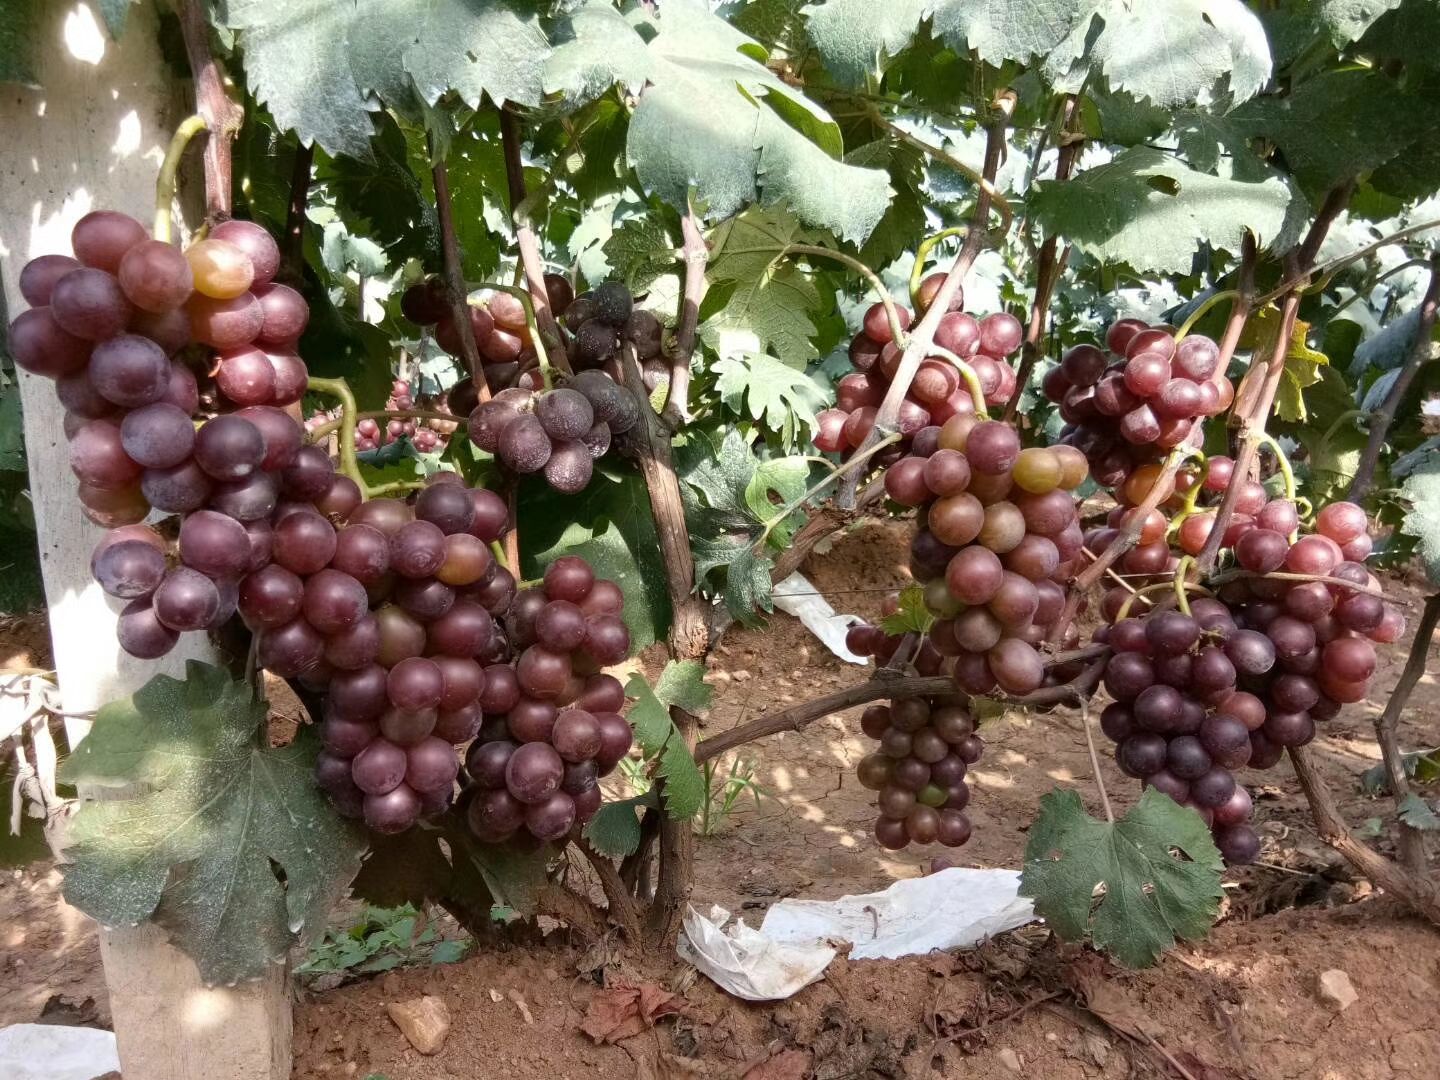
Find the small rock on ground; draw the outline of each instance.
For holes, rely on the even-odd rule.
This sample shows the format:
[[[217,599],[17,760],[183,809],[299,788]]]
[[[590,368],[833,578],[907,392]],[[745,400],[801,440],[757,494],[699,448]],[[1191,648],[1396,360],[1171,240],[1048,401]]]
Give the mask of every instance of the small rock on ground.
[[[1358,1000],[1358,994],[1355,990],[1347,973],[1339,969],[1331,969],[1321,973],[1318,979],[1320,997],[1338,1012],[1342,1012]]]
[[[1001,1065],[1009,1071],[1018,1074],[1022,1072],[1022,1063],[1017,1053],[1012,1049],[1007,1047],[1000,1050],[996,1056]]]
[[[386,1005],[387,1014],[415,1049],[423,1055],[433,1055],[441,1049],[449,1032],[451,1021],[449,1010],[443,999],[428,995],[401,1002],[393,1002]]]

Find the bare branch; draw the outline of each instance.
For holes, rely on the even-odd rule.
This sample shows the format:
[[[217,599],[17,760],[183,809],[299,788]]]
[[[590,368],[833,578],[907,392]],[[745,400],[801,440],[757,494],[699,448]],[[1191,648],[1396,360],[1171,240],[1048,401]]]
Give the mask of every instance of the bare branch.
[[[695,346],[700,306],[706,291],[705,275],[709,252],[703,233],[702,224],[692,209],[688,209],[681,222],[684,241],[682,251],[685,266],[684,287],[674,340],[670,355],[670,376],[662,416],[673,428],[682,425],[690,419],[688,400],[692,358]]]
[[[568,374],[570,367],[562,336],[548,297],[548,290],[544,280],[544,266],[538,238],[530,222],[523,168],[520,159],[521,138],[517,116],[508,108],[503,106],[498,109],[511,210],[511,216],[521,263],[539,331],[545,339],[546,350],[552,364]]]
[[[1403,804],[1409,794],[1409,783],[1397,737],[1399,719],[1415,687],[1425,672],[1430,649],[1440,617],[1440,592],[1427,598],[1405,667],[1382,712],[1374,721],[1377,740],[1381,750],[1388,783],[1397,808]],[[1412,874],[1426,873],[1424,833],[1400,819],[1400,846],[1401,859]]]
[[[224,69],[212,54],[209,41],[209,27],[202,0],[181,0],[177,7],[188,60],[195,81],[196,112],[204,118],[209,135],[204,152],[204,163],[207,221],[214,223],[229,218],[232,211],[232,144],[243,123],[245,110],[226,91]]]
[[[436,159],[432,167],[432,178],[435,192],[437,215],[441,236],[443,267],[452,317],[461,346],[461,358],[476,388],[479,399],[482,403],[490,399],[490,392],[484,374],[467,302],[468,290],[465,283],[460,249],[454,223],[453,208],[449,189],[447,168],[443,159]],[[434,148],[432,138],[428,143],[433,156]]]

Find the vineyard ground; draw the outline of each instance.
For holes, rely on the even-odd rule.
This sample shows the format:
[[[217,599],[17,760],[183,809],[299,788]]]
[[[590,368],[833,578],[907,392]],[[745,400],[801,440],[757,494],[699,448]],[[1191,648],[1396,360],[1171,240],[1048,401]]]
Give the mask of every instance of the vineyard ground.
[[[1340,1079],[1440,1076],[1440,938],[1385,899],[1376,899],[1310,831],[1304,801],[1284,764],[1256,794],[1265,846],[1261,864],[1228,876],[1224,918],[1207,942],[1174,951],[1153,971],[1124,975],[1081,953],[1054,949],[1038,927],[1007,935],[973,954],[834,965],[826,980],[777,1006],[750,1006],[729,999],[703,978],[685,980],[669,955],[630,960],[563,941],[480,954],[455,966],[407,969],[304,998],[295,1015],[296,1078],[363,1077],[375,1071],[393,1080],[489,1075],[550,1080],[554,1077],[735,1077],[784,1046],[802,1053],[769,1060],[755,1078],[858,1076],[1012,1077],[1017,1057],[1023,1075],[1052,1078],[1180,1075],[1163,1060],[1157,1042],[1196,1079],[1314,1077]],[[884,853],[868,838],[872,810],[852,771],[865,746],[848,715],[752,747],[766,794],[758,808],[746,796],[715,836],[698,842],[695,900],[724,906],[757,924],[769,904],[786,896],[827,897],[874,889],[920,872],[933,852]],[[59,900],[54,869],[44,867],[0,876],[0,1025],[50,1015],[58,1022],[106,1024],[108,1011],[93,930]],[[1100,813],[1077,712],[1000,720],[986,730],[987,754],[973,772],[975,836],[958,860],[965,865],[1018,867],[1040,796],[1056,784],[1077,785],[1092,813]],[[765,710],[849,685],[864,673],[832,657],[792,619],[778,615],[764,634],[734,628],[711,662],[717,702],[703,733],[713,734]],[[810,560],[805,572],[838,609],[875,617],[884,591],[902,580],[907,527],[870,524]],[[684,991],[684,1016],[616,1046],[595,1046],[578,1031],[602,964],[611,978],[661,982]],[[1367,703],[1328,725],[1316,748],[1353,825],[1385,810],[1356,789],[1357,773],[1378,760]],[[424,993],[443,996],[455,1021],[441,1054],[422,1059],[384,1017],[384,1004]],[[0,626],[0,661],[23,664],[44,660],[44,620],[33,616]],[[1440,686],[1428,676],[1416,691],[1401,730],[1402,746],[1416,747],[1440,703]],[[1339,1015],[1317,993],[1317,976],[1331,967],[1347,972],[1359,999]],[[1384,650],[1373,702],[1383,704],[1406,653]],[[1108,767],[1105,782],[1122,806],[1134,797],[1133,783]],[[1421,594],[1394,578],[1386,587],[1411,603]],[[1088,1011],[1076,1007],[1075,989],[1090,992]],[[659,653],[641,660],[659,669]]]

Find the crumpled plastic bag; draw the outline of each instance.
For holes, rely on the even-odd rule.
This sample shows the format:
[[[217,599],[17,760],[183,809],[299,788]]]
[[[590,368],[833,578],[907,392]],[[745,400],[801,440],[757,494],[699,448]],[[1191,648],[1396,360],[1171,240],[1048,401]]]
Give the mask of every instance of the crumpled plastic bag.
[[[857,665],[870,664],[869,658],[854,654],[846,647],[845,640],[849,627],[863,620],[852,614],[837,614],[830,604],[801,573],[795,572],[772,587],[773,604],[782,611],[795,617],[835,655],[841,659]]]
[[[86,1027],[33,1024],[17,1024],[0,1029],[0,1076],[8,1080],[89,1080],[107,1073],[121,1071],[113,1032]]]
[[[829,900],[784,900],[770,907],[758,931],[739,920],[727,931],[729,913],[716,905],[707,917],[690,907],[676,948],[680,955],[730,993],[748,1001],[785,999],[821,977],[842,942],[851,944],[850,959],[893,958],[968,947],[1036,919],[1031,901],[1018,895],[1020,872],[1002,869],[949,868],[925,877],[898,881],[883,891]]]
[[[759,932],[776,943],[798,944],[823,940],[851,943],[850,959],[893,958],[968,947],[1035,920],[1032,902],[1018,895],[1020,872],[1006,869],[948,868],[924,877],[898,881],[883,891],[844,897],[831,901],[786,899],[769,908]]]
[[[838,952],[835,948],[818,941],[798,944],[779,942],[750,927],[740,918],[727,930],[730,913],[716,904],[706,917],[690,905],[683,920],[683,931],[677,942],[678,954],[730,993],[745,1001],[784,1000],[819,978]]]

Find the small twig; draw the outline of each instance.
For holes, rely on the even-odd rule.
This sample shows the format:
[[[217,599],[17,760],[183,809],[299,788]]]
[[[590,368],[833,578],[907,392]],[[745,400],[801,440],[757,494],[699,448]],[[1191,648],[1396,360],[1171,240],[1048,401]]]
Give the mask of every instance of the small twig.
[[[1009,202],[995,186],[993,174],[985,174],[968,165],[943,149],[929,144],[889,121],[878,109],[871,107],[871,117],[873,122],[903,143],[932,158],[968,179],[989,196],[990,203],[1001,216],[1001,232],[1008,232],[1013,221],[1013,210]],[[982,218],[977,218],[977,222],[982,228],[985,223]]]
[[[476,388],[479,401],[484,402],[491,398],[469,314],[461,254],[455,226],[446,165],[443,158],[435,158],[432,167],[432,176],[441,241],[444,274],[454,327],[461,346],[461,360]],[[434,139],[429,137],[428,144],[434,157]]]
[[[304,252],[304,229],[313,162],[314,144],[297,143],[292,173],[291,190],[282,248],[282,274],[292,281],[299,282],[303,276]]]
[[[244,108],[227,94],[224,70],[211,51],[209,41],[209,26],[202,0],[180,0],[176,7],[190,68],[195,82],[196,112],[205,118],[205,126],[210,134],[204,153],[207,221],[212,223],[229,218],[232,206],[232,144],[244,121]]]
[[[1397,736],[1399,720],[1414,688],[1425,673],[1430,649],[1440,617],[1440,592],[1430,596],[1426,601],[1404,669],[1381,714],[1374,721],[1377,741],[1380,747],[1389,786],[1398,810],[1409,795],[1409,782]],[[1399,848],[1402,861],[1412,874],[1421,875],[1426,874],[1426,853],[1423,833],[1399,817]]]
[[[517,117],[509,108],[501,106],[498,110],[512,219],[520,260],[529,293],[533,301],[534,315],[539,331],[549,344],[553,362],[566,374],[570,370],[562,337],[551,306],[544,278],[544,266],[538,238],[530,221],[523,168],[520,158],[521,137]]]
[[[1379,408],[1370,414],[1368,439],[1347,495],[1351,502],[1360,502],[1368,495],[1379,459],[1397,411],[1421,367],[1430,357],[1432,332],[1436,321],[1437,305],[1440,301],[1440,254],[1431,258],[1429,282],[1419,310],[1415,334],[1408,357]]]
[[[898,347],[903,347],[906,337],[906,332],[900,321],[898,311],[889,290],[879,276],[861,261],[841,251],[815,245],[803,244],[790,244],[777,256],[777,260],[787,255],[804,255],[814,258],[826,258],[839,262],[866,279],[884,309],[893,340]]]
[[[1382,247],[1401,242],[1420,233],[1440,228],[1440,219],[1433,219],[1413,225],[1381,238],[1349,254],[1331,260],[1301,276],[1288,278],[1270,291],[1257,299],[1257,305],[1263,305],[1277,299],[1292,288],[1302,286],[1316,274],[1321,276],[1321,286],[1328,282],[1339,270],[1369,256]]]
[[[706,291],[706,268],[710,252],[704,237],[702,223],[691,207],[681,219],[683,241],[682,252],[685,266],[684,283],[673,343],[669,354],[670,374],[662,416],[672,428],[681,426],[690,420],[689,393],[692,360],[695,347],[700,307]]]
[[[1079,703],[1081,717],[1094,776],[1107,822],[1113,823],[1115,818],[1105,785],[1099,760],[1090,712],[1089,701],[1082,698]]]

